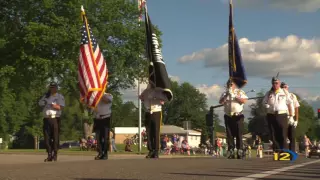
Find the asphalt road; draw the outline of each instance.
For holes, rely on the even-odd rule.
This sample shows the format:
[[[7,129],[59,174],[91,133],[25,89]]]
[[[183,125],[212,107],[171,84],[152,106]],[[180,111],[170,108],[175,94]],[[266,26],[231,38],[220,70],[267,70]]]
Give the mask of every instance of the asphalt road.
[[[262,179],[267,180],[315,180],[320,179],[320,159],[307,159],[300,157],[294,162],[274,162],[271,158],[238,160],[218,159],[210,157],[208,158],[177,158],[145,159],[141,156],[113,156],[108,160],[104,160],[94,161],[93,157],[83,156],[59,156],[59,162],[43,163],[44,156],[36,155],[26,155],[0,154],[0,180],[62,180],[66,179],[77,180],[160,180],[199,180],[258,180]]]

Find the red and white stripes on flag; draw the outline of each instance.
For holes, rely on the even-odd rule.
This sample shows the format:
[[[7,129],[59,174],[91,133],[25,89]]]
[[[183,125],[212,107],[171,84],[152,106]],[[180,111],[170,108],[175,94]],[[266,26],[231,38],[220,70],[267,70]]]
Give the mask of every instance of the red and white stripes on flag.
[[[102,53],[96,40],[92,33],[91,29],[88,23],[84,10],[82,9],[83,24],[81,30],[81,40],[79,60],[78,67],[78,78],[80,91],[81,101],[88,105],[90,108],[95,108],[99,102],[106,89],[107,82],[108,76],[108,71],[107,66]]]
[[[142,20],[143,7],[145,6],[146,0],[138,0],[138,8],[140,12],[139,18],[139,22],[143,21]]]

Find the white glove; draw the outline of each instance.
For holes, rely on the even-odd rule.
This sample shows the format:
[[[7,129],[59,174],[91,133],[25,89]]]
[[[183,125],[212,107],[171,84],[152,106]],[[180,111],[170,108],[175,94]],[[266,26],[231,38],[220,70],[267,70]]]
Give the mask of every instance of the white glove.
[[[293,127],[294,126],[296,128],[298,124],[298,121],[294,121]]]
[[[288,124],[290,125],[294,125],[295,122],[292,116],[288,116],[288,120],[289,120]]]
[[[266,109],[270,108],[270,105],[269,104],[265,104],[265,108],[268,108]]]

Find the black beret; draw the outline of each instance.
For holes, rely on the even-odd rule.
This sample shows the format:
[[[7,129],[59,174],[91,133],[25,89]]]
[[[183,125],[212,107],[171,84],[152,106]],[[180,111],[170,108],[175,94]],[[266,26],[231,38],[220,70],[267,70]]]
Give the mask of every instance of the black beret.
[[[50,87],[57,87],[58,86],[57,83],[53,82],[50,82],[49,88]]]
[[[282,87],[280,88],[284,88],[284,86],[288,85],[284,82],[282,82],[280,86]]]
[[[277,77],[273,77],[272,79],[272,83],[276,81],[280,81],[281,80]]]

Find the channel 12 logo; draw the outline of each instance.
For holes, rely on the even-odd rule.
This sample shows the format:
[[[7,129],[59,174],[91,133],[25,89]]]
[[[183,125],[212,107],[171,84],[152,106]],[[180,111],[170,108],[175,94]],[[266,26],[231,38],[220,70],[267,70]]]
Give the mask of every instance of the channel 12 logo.
[[[283,149],[277,152],[274,152],[273,159],[273,160],[278,161],[290,161],[292,162],[296,160],[298,156],[298,154],[290,150],[286,149]]]

